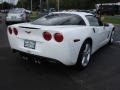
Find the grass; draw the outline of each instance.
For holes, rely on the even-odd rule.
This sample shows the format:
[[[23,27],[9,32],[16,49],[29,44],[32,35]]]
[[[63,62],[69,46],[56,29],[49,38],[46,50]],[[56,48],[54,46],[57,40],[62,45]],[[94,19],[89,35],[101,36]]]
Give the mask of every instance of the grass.
[[[33,21],[39,18],[39,15],[37,11],[33,11],[31,15],[30,16],[30,21]]]
[[[108,23],[112,23],[116,25],[120,25],[120,16],[119,15],[117,16],[104,16],[104,18],[103,22]]]

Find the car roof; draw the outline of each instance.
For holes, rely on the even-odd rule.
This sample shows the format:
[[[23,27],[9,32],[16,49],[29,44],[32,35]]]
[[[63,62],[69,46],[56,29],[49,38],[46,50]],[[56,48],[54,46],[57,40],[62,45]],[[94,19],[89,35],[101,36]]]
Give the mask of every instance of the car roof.
[[[85,21],[86,25],[89,25],[89,23],[87,19],[86,20],[86,16],[92,15],[93,17],[93,14],[85,12],[81,12],[73,11],[71,12],[65,11],[61,12],[51,12],[54,14],[63,14],[61,13],[66,14],[74,14],[79,16],[82,17],[83,20]]]
[[[9,10],[17,10],[18,12],[18,10],[22,11],[26,9],[23,8],[13,8]]]
[[[62,12],[52,12],[55,13],[65,13],[70,14],[74,14],[82,16],[90,15],[94,15],[93,14],[85,12],[74,12],[76,11],[72,12],[68,12],[64,11]]]

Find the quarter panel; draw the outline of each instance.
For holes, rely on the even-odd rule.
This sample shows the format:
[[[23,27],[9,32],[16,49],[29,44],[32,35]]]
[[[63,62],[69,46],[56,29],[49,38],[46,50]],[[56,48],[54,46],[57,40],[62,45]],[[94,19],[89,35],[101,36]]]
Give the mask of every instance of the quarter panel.
[[[64,33],[64,35],[66,39],[66,41],[65,42],[69,44],[70,52],[71,50],[71,57],[73,58],[73,62],[76,63],[78,58],[78,57],[81,47],[86,39],[89,38],[93,39],[92,38],[93,32],[91,28],[88,26],[80,27],[82,26],[76,26],[78,27],[74,27],[68,32]],[[80,41],[78,42],[74,42],[75,39],[80,39]],[[93,45],[94,47],[94,44]]]

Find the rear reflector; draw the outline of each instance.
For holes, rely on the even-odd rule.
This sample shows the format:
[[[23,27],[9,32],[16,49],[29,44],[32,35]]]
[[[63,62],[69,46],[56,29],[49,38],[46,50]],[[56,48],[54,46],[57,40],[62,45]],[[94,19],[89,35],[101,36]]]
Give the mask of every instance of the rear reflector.
[[[62,42],[64,38],[62,34],[58,33],[57,32],[54,36],[55,40],[58,42]]]
[[[15,28],[13,28],[14,34],[17,35],[18,35],[18,30]]]
[[[48,41],[50,41],[52,39],[52,35],[48,32],[44,32],[43,35],[44,39]]]
[[[79,42],[81,40],[79,39],[75,39],[74,42]]]
[[[8,28],[9,34],[12,34],[12,29],[10,27]]]

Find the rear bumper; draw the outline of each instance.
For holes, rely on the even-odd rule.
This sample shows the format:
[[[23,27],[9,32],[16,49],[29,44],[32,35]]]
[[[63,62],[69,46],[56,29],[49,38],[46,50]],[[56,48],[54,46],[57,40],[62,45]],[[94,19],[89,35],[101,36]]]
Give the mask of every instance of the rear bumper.
[[[44,42],[42,43],[38,41],[36,43],[36,48],[34,49],[25,48],[24,45],[24,39],[17,38],[13,36],[8,36],[8,37],[10,44],[12,50],[15,50],[22,53],[26,53],[31,55],[33,56],[37,56],[49,58],[54,60],[55,61],[60,62],[65,65],[75,65],[77,61],[77,55],[73,52],[75,51],[71,50],[71,46],[68,44],[60,45],[56,43],[50,43]]]
[[[27,19],[18,18],[14,19],[8,18],[6,18],[6,21],[9,22],[16,22],[25,21]]]
[[[10,25],[8,24],[11,24],[22,23],[27,21],[28,20],[16,19],[17,20],[6,19],[5,23],[6,21],[6,24]]]
[[[61,60],[59,57],[55,57],[57,56],[57,54],[53,56],[52,55],[50,56],[44,53],[42,53],[35,51],[26,50],[24,49],[25,50],[21,49],[13,49],[11,50],[15,53],[17,53],[21,55],[26,57],[27,56],[28,57],[35,58],[40,60],[41,58],[45,58],[41,61],[45,62],[47,61],[48,62],[53,62],[58,63],[69,66],[74,65],[76,64],[72,62],[75,60],[72,60],[72,58],[70,54],[68,57],[67,56],[66,58],[64,54],[59,56],[61,56]],[[51,51],[51,53],[52,53],[52,52]],[[63,58],[62,59],[62,57],[63,57]],[[69,58],[69,59],[68,60],[68,58]],[[71,58],[71,59],[70,60],[70,58]],[[43,60],[44,60],[45,61],[43,61]]]
[[[6,21],[6,23],[5,21],[6,25],[8,25],[20,23],[24,23],[26,21]]]
[[[18,50],[12,49],[13,53],[16,53],[22,56],[30,58],[33,58],[33,60],[34,62],[34,59],[37,60],[41,61],[42,62],[53,62],[59,64],[64,64],[58,61],[60,60],[58,60],[49,58],[41,56],[29,54],[30,53],[23,52]]]

